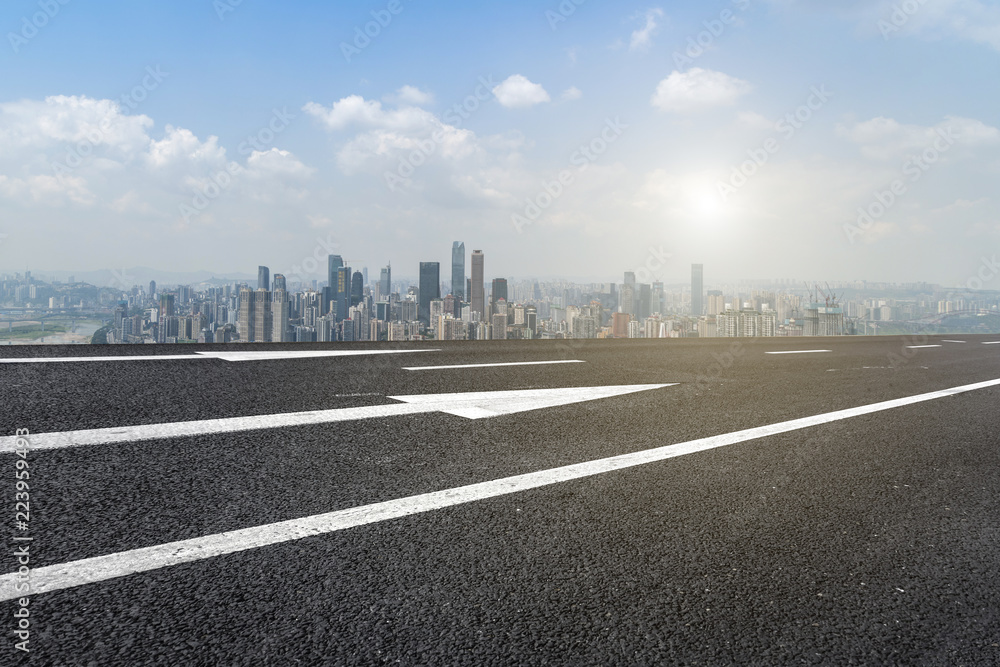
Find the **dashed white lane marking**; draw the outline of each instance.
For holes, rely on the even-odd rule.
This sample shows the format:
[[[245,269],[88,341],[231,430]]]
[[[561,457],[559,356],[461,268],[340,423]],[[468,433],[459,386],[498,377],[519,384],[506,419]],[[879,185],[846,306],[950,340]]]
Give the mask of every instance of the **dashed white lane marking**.
[[[412,371],[437,370],[461,369],[497,367],[520,366],[545,365],[577,363],[586,363],[581,360],[553,360],[548,361],[513,362],[497,363],[464,364],[454,365],[431,366],[404,367],[403,370]]]
[[[945,343],[962,344],[967,344],[967,341],[951,340],[944,340],[941,342]]]
[[[106,555],[62,564],[31,569],[32,595],[69,588],[257,548],[501,496],[659,461],[671,458],[873,413],[1000,385],[998,379],[989,381],[878,403],[643,451],[394,500],[286,521]],[[0,576],[0,601],[7,601],[23,595],[15,590],[19,575],[15,572]]]
[[[671,386],[667,384],[542,389],[397,396],[387,397],[403,403],[326,410],[105,428],[33,434],[29,438],[31,451],[91,445],[254,430],[437,412],[473,419],[486,418],[606,398]],[[0,454],[14,452],[18,438],[14,436],[0,437]]]
[[[794,351],[774,351],[766,352],[766,354],[773,355],[782,355],[803,354],[826,353],[832,352],[832,350],[798,350]]]
[[[297,359],[309,358],[403,354],[439,351],[434,349],[419,349],[417,350],[328,350],[306,351],[255,351],[233,352],[198,351],[190,355],[154,355],[108,356],[60,357],[51,358],[33,357],[0,359],[0,363],[40,363],[85,362],[142,361],[217,359],[233,362],[246,361]]]
[[[984,342],[981,344],[988,345],[995,345],[1000,344],[1000,341],[992,341],[990,342]]]
[[[936,348],[940,348],[944,346],[935,344],[933,345],[917,345],[905,346],[909,349],[921,349]]]

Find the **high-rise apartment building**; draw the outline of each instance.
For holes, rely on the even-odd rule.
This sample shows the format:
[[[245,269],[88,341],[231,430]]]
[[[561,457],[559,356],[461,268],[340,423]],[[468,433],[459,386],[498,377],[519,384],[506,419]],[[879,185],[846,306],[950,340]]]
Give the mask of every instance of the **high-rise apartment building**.
[[[430,326],[430,301],[440,299],[440,264],[436,262],[421,262],[419,266],[418,320],[425,326]]]
[[[260,288],[254,293],[254,309],[253,342],[271,342],[273,334],[273,317],[271,307],[271,293],[268,289]]]
[[[460,302],[466,300],[465,292],[465,246],[464,242],[454,241],[452,248],[451,285],[451,292]]]
[[[237,323],[237,330],[239,335],[239,339],[244,342],[253,342],[253,336],[255,331],[254,322],[255,310],[254,306],[256,293],[247,286],[243,286],[240,290]]]
[[[488,320],[485,311],[484,280],[484,253],[480,250],[474,250],[472,255],[471,278],[471,288],[470,303],[472,312],[479,314],[479,318],[484,321]]]
[[[271,341],[276,342],[287,342],[289,338],[288,331],[290,312],[290,304],[287,291],[283,288],[274,290],[271,303],[272,323],[273,328]],[[277,285],[280,274],[275,274],[275,283]]]

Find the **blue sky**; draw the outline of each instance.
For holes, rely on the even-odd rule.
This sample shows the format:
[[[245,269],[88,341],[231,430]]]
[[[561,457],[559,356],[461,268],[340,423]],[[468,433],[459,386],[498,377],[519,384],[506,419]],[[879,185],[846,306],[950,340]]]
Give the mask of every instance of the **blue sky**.
[[[653,248],[673,255],[654,277],[682,281],[691,262],[706,263],[706,281],[777,277],[813,279],[926,280],[961,286],[993,255],[1000,239],[1000,213],[994,192],[1000,166],[997,72],[1000,68],[1000,9],[977,0],[910,0],[900,15],[901,3],[786,0],[650,3],[585,1],[478,3],[398,1],[346,3],[188,0],[174,3],[15,0],[0,12],[0,270],[88,270],[143,265],[175,271],[253,272],[257,264],[310,279],[308,258],[336,242],[342,255],[373,270],[391,260],[397,275],[416,274],[417,261],[448,261],[452,240],[485,250],[489,275],[612,279],[647,263]],[[365,46],[345,57],[343,49],[374,17],[392,17]],[[796,111],[808,117],[792,133],[775,122]],[[481,96],[464,118],[448,111],[478,91]],[[933,160],[911,176],[905,165],[926,150]],[[592,144],[605,149],[581,159],[580,147]],[[704,52],[685,50],[701,36]],[[553,198],[561,172],[568,181]]]

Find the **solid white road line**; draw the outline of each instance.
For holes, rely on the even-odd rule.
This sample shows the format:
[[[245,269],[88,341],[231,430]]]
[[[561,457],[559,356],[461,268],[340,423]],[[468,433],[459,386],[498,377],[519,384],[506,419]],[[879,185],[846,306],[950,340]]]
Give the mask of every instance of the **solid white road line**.
[[[435,366],[403,367],[403,370],[412,371],[435,370],[461,369],[478,368],[517,366],[546,365],[576,363],[586,363],[581,360],[555,360],[553,361],[510,362],[504,363],[492,363],[470,364]]]
[[[440,351],[431,349],[420,349],[417,350],[341,350],[293,351],[255,351],[233,352],[197,351],[190,355],[155,355],[109,356],[61,357],[50,358],[32,357],[0,359],[0,363],[40,363],[85,362],[135,361],[218,359],[232,362],[245,361],[276,360],[331,357],[381,355]]]
[[[912,345],[906,347],[909,349],[920,349],[935,348],[939,348],[944,347],[941,345]]]
[[[28,437],[31,451],[81,446],[264,429],[437,412],[473,419],[479,419],[605,398],[672,386],[667,384],[545,389],[396,396],[387,397],[403,403],[326,410],[131,426],[33,434]],[[14,452],[18,438],[14,436],[0,437],[0,454]]]
[[[33,358],[29,357],[23,358],[14,358],[0,359],[0,363],[10,364],[19,363],[47,363],[70,362],[78,362],[93,361],[97,362],[114,361],[148,361],[171,360],[190,360],[207,359],[211,358],[193,355],[133,355],[135,356],[79,357],[67,357],[45,358],[41,357]]]
[[[783,355],[802,354],[825,353],[829,353],[833,350],[802,350],[800,351],[776,351],[766,352],[766,354],[773,355]]]
[[[31,569],[31,595],[64,589],[294,540],[501,496],[659,461],[671,458],[878,412],[998,386],[998,379],[929,393],[878,403],[643,451],[394,500],[281,522],[143,548],[56,565]],[[14,589],[19,581],[17,571],[0,577],[0,602],[25,596]]]

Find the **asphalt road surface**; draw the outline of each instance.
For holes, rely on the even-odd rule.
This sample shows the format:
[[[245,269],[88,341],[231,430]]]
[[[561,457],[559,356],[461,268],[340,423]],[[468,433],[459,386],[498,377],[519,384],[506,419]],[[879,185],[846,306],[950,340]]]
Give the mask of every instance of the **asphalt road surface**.
[[[999,336],[598,341],[514,341],[401,344],[31,347],[0,349],[0,461],[5,527],[0,664],[79,665],[189,664],[704,665],[1000,665],[1000,343]],[[16,550],[30,544],[29,654],[15,648],[21,598]],[[219,353],[395,350],[393,354],[291,358],[227,358]],[[30,469],[30,522],[15,524],[16,461],[25,460]],[[15,452],[14,429],[29,429],[27,454]],[[57,361],[53,358],[137,356],[144,359]]]

